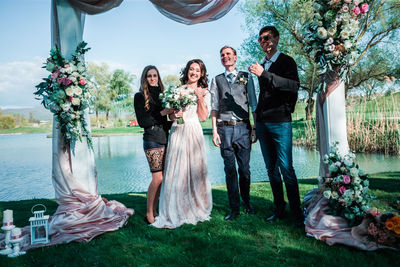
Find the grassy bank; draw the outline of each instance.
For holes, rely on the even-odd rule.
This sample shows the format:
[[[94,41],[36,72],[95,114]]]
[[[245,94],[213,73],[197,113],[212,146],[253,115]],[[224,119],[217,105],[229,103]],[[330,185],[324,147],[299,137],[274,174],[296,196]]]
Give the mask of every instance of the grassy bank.
[[[0,129],[0,134],[22,134],[41,133],[46,133],[51,132],[51,128],[50,126],[42,127],[22,126],[24,127],[19,127],[11,129]]]
[[[135,209],[136,213],[124,228],[116,232],[104,234],[87,243],[73,243],[32,250],[25,255],[15,259],[0,256],[0,265],[5,266],[163,266],[188,266],[229,266],[233,264],[239,266],[322,266],[388,266],[398,261],[398,252],[386,250],[374,252],[365,252],[342,246],[330,246],[322,242],[305,236],[304,231],[291,227],[290,221],[286,219],[274,224],[265,223],[263,218],[272,214],[272,194],[268,183],[252,184],[252,200],[257,212],[256,215],[243,215],[233,222],[226,222],[222,219],[228,207],[226,186],[213,186],[213,208],[211,220],[194,226],[186,225],[174,230],[158,229],[147,226],[143,221],[146,204],[145,193],[106,195],[105,198],[118,200],[127,206]],[[373,205],[385,209],[400,193],[400,172],[375,174],[370,180],[372,192],[378,197]],[[30,215],[30,208],[37,203],[44,203],[48,208],[47,214],[52,214],[57,206],[54,200],[41,199],[12,202],[0,202],[0,211],[9,208],[14,210],[14,223],[19,226],[27,225]],[[302,196],[317,185],[315,179],[300,180],[300,192]]]

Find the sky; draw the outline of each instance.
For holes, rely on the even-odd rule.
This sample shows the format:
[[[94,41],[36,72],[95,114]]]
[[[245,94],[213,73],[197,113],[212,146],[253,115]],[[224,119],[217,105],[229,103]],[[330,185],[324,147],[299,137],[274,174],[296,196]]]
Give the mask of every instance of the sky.
[[[124,0],[120,6],[105,13],[94,15],[86,15],[83,40],[87,42],[91,49],[85,56],[87,61],[96,63],[105,62],[113,69],[121,68],[132,73],[139,79],[143,68],[147,65],[154,65],[158,67],[162,78],[170,74],[179,76],[180,71],[190,59],[199,58],[204,61],[210,78],[224,71],[219,58],[219,49],[225,45],[229,45],[237,49],[248,35],[244,29],[244,16],[239,12],[240,4],[246,0],[240,0],[228,14],[216,21],[191,25],[184,25],[169,19],[161,14],[148,0]],[[47,77],[48,72],[41,68],[50,51],[50,0],[0,0],[0,108],[34,107],[40,105],[40,101],[34,98],[35,85],[39,83],[43,77]]]

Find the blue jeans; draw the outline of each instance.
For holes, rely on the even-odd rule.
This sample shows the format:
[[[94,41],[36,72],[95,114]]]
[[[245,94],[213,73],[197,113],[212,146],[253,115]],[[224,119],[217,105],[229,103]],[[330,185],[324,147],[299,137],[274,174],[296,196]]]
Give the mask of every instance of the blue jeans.
[[[296,177],[292,162],[292,126],[291,122],[280,122],[276,123],[266,122],[256,122],[256,133],[259,140],[261,149],[266,167],[268,172],[270,183],[273,193],[275,209],[275,215],[279,217],[284,216],[285,206],[286,204],[284,200],[283,188],[281,176],[283,177],[291,210],[294,216],[301,216],[300,205],[300,201],[297,177]]]
[[[221,140],[220,150],[224,163],[224,169],[226,177],[226,182],[230,207],[232,212],[239,212],[240,208],[240,197],[241,197],[245,205],[249,205],[250,199],[250,153],[251,149],[250,136],[250,125],[246,123],[242,123],[234,126],[217,126],[217,130]],[[236,160],[238,165],[238,173],[236,169]],[[238,174],[239,172],[239,185],[238,182]],[[239,187],[240,187],[240,196],[239,196]]]

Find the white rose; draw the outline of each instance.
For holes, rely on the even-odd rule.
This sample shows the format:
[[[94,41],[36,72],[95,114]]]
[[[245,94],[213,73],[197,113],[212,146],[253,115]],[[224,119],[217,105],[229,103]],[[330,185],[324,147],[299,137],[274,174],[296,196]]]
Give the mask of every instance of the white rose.
[[[74,94],[78,95],[79,97],[82,93],[82,89],[78,86],[75,86],[74,89]]]
[[[350,171],[350,175],[356,177],[358,177],[359,172],[357,168],[351,168]]]
[[[80,106],[80,99],[78,98],[73,98],[72,103],[71,101],[72,105],[78,106],[79,104]]]
[[[332,194],[330,190],[327,190],[323,192],[324,197],[328,199],[332,198],[331,197],[331,193]]]
[[[333,44],[334,40],[331,36],[330,38],[328,38],[326,43],[329,45],[329,44]]]
[[[70,116],[73,121],[75,118],[75,114],[73,113],[72,112]]]
[[[61,107],[62,108],[64,112],[66,112],[70,109],[71,105],[70,102],[66,102],[68,103],[64,103]]]
[[[332,27],[327,30],[329,31],[327,31],[329,36],[334,36],[336,32],[336,28]]]
[[[338,191],[332,191],[331,197],[333,198],[331,199],[338,199],[339,195],[337,192]]]
[[[319,27],[317,30],[317,36],[321,39],[326,39],[327,37],[327,32],[325,28],[323,27]]]
[[[65,91],[66,95],[69,96],[73,96],[74,90],[70,87],[68,87]]]
[[[347,166],[352,166],[353,162],[354,161],[350,158],[346,157],[344,160],[344,164]]]
[[[350,33],[348,31],[344,30],[341,32],[341,37],[344,39],[348,39],[350,37]]]

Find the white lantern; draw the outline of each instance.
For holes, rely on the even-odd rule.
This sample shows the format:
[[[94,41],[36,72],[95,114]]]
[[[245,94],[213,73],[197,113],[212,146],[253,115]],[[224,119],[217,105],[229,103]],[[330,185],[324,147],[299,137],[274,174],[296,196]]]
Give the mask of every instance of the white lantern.
[[[34,215],[34,217],[30,217],[29,222],[30,220],[31,240],[31,244],[46,243],[50,242],[49,241],[48,232],[49,232],[48,225],[49,215],[44,215],[45,210],[46,212],[46,208],[45,206],[41,204],[36,204],[38,205],[33,206],[31,210],[31,211]],[[45,209],[43,210],[34,211],[34,208],[38,206],[41,206]]]

